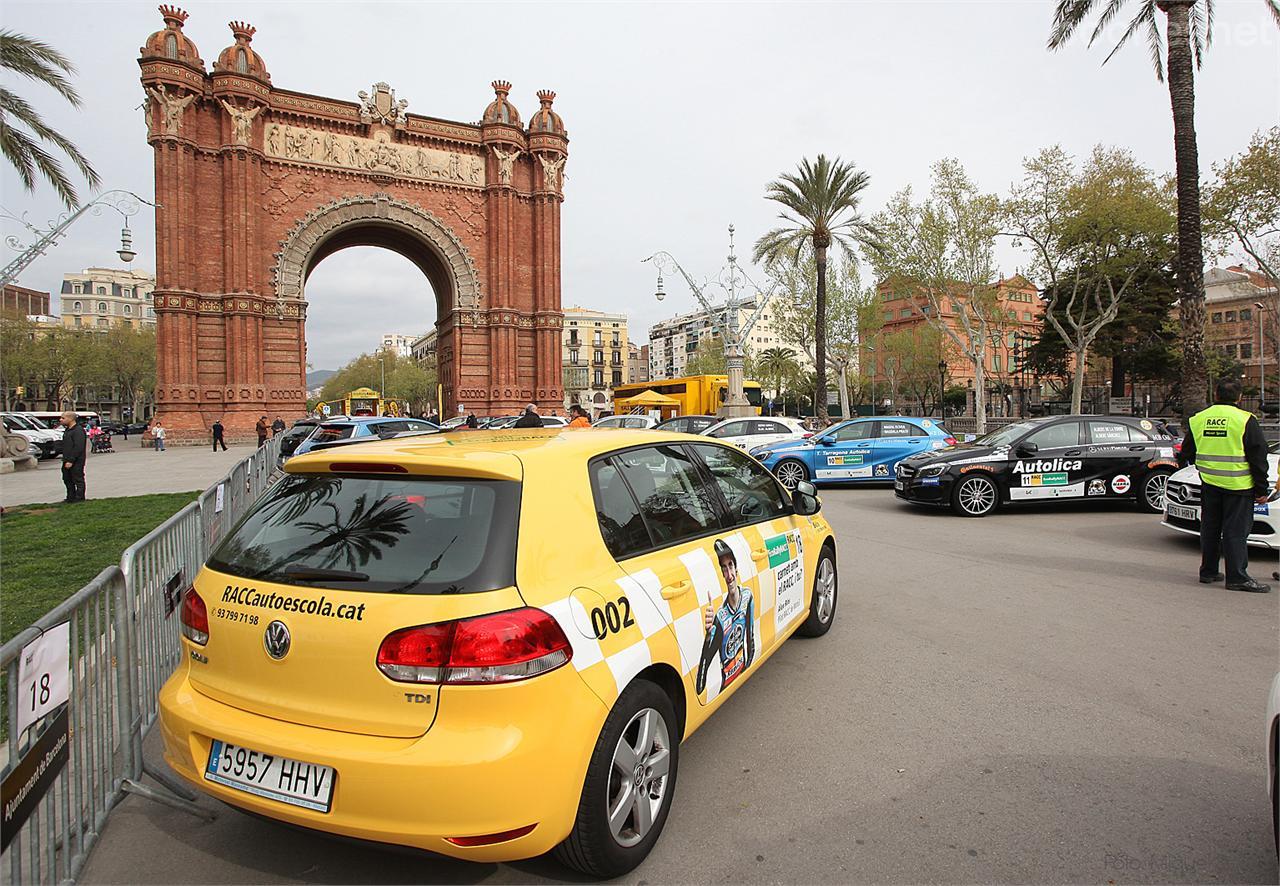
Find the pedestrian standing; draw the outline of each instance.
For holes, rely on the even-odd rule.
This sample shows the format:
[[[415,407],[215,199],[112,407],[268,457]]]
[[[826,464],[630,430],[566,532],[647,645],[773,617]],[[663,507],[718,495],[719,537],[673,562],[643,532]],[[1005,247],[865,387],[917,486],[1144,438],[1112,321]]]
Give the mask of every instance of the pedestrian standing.
[[[567,426],[571,428],[591,428],[591,423],[587,416],[585,409],[579,405],[575,404],[571,406],[569,411],[572,419]]]
[[[85,466],[88,447],[86,433],[75,412],[66,411],[61,414],[60,422],[64,428],[62,475],[66,493],[65,502],[71,503],[85,500],[86,483],[85,476]]]
[[[1222,380],[1216,387],[1215,404],[1188,419],[1190,431],[1185,438],[1180,454],[1180,462],[1196,464],[1201,480],[1201,521],[1200,536],[1202,556],[1199,575],[1201,583],[1212,583],[1225,578],[1218,570],[1220,559],[1226,557],[1225,587],[1230,590],[1263,593],[1270,592],[1270,587],[1248,576],[1248,552],[1247,539],[1252,527],[1254,503],[1266,503],[1271,493],[1268,475],[1267,444],[1259,422],[1252,414],[1238,408],[1242,390],[1238,380]]]
[[[285,422],[278,415],[271,426],[271,435],[273,437],[284,431],[286,427]]]
[[[257,435],[259,448],[263,447],[266,443],[268,432],[268,427],[265,414],[258,421],[255,427]]]
[[[154,442],[154,447],[156,451],[161,452],[165,451],[165,440],[166,430],[163,426],[159,418],[155,418],[152,423],[151,430]]]
[[[223,451],[227,450],[224,438],[225,429],[219,418],[213,424],[211,428],[213,441],[213,451],[216,452],[220,445]]]
[[[524,412],[515,423],[513,427],[518,429],[537,428],[543,428],[543,423],[535,404],[530,403],[525,408]]]

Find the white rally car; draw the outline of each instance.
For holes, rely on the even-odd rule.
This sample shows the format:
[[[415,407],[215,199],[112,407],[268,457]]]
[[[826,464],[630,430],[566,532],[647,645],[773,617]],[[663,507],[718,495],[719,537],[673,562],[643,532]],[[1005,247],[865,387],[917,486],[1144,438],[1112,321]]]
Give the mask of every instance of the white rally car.
[[[1166,488],[1164,526],[1177,531],[1198,535],[1200,530],[1200,492],[1201,478],[1194,465],[1189,465],[1170,476]],[[1248,540],[1248,545],[1275,550],[1280,547],[1280,498],[1273,494],[1272,500],[1264,504],[1255,504],[1252,530]],[[1280,443],[1272,443],[1268,457],[1270,487],[1274,490],[1280,467]]]

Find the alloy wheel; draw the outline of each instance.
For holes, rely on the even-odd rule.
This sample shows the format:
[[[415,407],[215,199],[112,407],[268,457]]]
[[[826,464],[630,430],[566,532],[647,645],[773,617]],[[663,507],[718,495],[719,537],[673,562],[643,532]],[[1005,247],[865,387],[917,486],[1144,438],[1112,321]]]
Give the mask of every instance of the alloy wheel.
[[[790,491],[794,491],[798,483],[806,480],[806,473],[803,467],[799,463],[792,461],[787,461],[777,467],[776,475],[779,481],[784,487]]]
[[[1154,511],[1163,511],[1165,507],[1165,501],[1168,482],[1168,475],[1162,472],[1150,476],[1144,485],[1144,493],[1148,506]]]
[[[665,720],[654,708],[644,708],[634,715],[623,730],[614,752],[608,784],[607,807],[610,831],[620,846],[629,847],[641,842],[651,829],[661,810],[666,797],[671,745]]]
[[[975,476],[964,480],[960,486],[957,494],[960,506],[966,513],[976,516],[986,514],[994,507],[996,498],[996,490],[991,481],[985,478]]]
[[[816,585],[817,601],[817,613],[819,621],[825,624],[832,618],[834,607],[836,584],[835,570],[832,560],[828,557],[823,557],[819,566]]]

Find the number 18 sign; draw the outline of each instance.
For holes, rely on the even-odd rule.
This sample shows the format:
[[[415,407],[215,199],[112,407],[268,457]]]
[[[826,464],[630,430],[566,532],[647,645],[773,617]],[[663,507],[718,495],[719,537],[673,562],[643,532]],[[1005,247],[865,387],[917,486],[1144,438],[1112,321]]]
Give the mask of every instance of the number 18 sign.
[[[69,697],[69,623],[65,622],[52,627],[23,648],[20,657],[18,675],[18,698],[12,702],[18,709],[17,731],[20,735],[32,724],[67,701]]]

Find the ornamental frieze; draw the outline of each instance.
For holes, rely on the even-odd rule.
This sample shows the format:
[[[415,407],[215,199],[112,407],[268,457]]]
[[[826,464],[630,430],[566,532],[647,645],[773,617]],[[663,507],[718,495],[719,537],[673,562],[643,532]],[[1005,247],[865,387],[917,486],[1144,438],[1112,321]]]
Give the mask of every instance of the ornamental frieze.
[[[348,105],[340,104],[319,100],[287,95],[277,92],[272,95],[272,103],[274,107],[296,109],[354,121],[359,119],[358,110]]]
[[[402,145],[392,142],[388,132],[378,131],[372,139],[271,122],[266,125],[264,135],[264,148],[266,156],[278,160],[469,187],[483,187],[485,174],[484,163],[480,157],[428,147]]]

